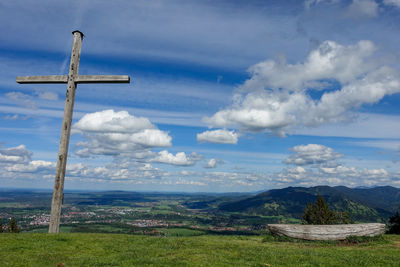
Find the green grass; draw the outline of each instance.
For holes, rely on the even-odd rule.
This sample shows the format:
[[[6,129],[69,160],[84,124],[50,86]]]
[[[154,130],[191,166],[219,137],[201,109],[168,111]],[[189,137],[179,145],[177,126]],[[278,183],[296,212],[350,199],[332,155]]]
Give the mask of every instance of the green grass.
[[[174,236],[175,237],[184,237],[193,236],[204,235],[205,233],[204,231],[191,229],[181,228],[162,228],[160,229],[156,229],[159,231],[165,235],[165,236],[170,237]]]
[[[112,234],[61,234],[57,235],[43,234],[19,233],[21,234],[0,234],[0,266],[162,266],[400,266],[400,236],[389,235],[383,238],[360,244],[347,244],[312,242],[298,242],[266,240],[265,236],[213,236],[207,235],[184,237],[160,237]]]

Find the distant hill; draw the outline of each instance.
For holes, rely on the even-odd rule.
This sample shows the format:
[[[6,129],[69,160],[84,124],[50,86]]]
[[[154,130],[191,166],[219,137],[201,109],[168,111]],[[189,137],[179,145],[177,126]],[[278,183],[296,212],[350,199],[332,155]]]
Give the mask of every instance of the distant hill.
[[[331,208],[340,211],[345,211],[349,212],[351,217],[354,221],[365,222],[385,222],[396,210],[400,210],[400,189],[388,186],[371,188],[348,188],[344,186],[333,187],[325,186],[310,187],[312,188],[296,187],[290,187],[282,189],[271,190],[249,197],[234,201],[224,202],[219,204],[218,209],[222,211],[235,212],[243,212],[251,214],[270,216],[276,216],[281,215],[301,219],[302,213],[307,203],[314,202],[318,195],[322,195],[326,200]]]

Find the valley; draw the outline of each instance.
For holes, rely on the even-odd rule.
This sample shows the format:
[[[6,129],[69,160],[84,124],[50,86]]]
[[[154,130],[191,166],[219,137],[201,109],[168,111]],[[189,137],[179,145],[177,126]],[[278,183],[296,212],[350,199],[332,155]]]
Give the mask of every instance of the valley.
[[[400,189],[389,187],[369,189],[352,189],[341,187],[320,187],[307,188],[288,188],[272,190],[257,194],[228,193],[222,194],[200,193],[193,194],[185,193],[130,192],[122,191],[91,192],[77,191],[65,192],[61,223],[61,232],[77,232],[116,233],[165,236],[185,236],[209,234],[233,234],[252,235],[266,232],[266,226],[270,223],[301,223],[302,212],[307,203],[314,201],[319,194],[325,197],[330,207],[340,211],[348,211],[354,222],[385,222],[400,206]],[[22,232],[47,232],[50,210],[51,191],[45,190],[32,190],[0,189],[0,216],[4,226],[11,217],[16,218]]]

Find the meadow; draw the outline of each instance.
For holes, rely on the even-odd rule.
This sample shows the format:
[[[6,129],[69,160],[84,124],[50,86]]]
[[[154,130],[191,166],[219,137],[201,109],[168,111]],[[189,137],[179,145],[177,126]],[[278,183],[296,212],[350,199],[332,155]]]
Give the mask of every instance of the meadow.
[[[0,266],[7,266],[400,266],[400,236],[386,235],[366,241],[352,240],[345,242],[318,242],[286,240],[267,235],[259,236],[227,236],[223,235],[177,236],[156,236],[113,234],[101,234],[63,233],[56,235],[37,233],[3,234],[0,237]]]

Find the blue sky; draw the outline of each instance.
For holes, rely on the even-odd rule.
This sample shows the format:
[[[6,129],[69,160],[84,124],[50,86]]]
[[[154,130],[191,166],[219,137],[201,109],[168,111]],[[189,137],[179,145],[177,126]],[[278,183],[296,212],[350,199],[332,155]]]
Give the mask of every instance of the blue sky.
[[[20,85],[15,82],[15,76],[67,74],[74,30],[78,29],[84,33],[79,74],[118,74],[131,76],[131,84],[79,84],[76,96],[65,189],[211,192],[254,191],[291,186],[344,185],[351,187],[389,185],[400,187],[400,18],[400,0],[378,0],[232,1],[16,1],[0,2],[0,107],[0,187],[53,188],[55,170],[66,85]]]

